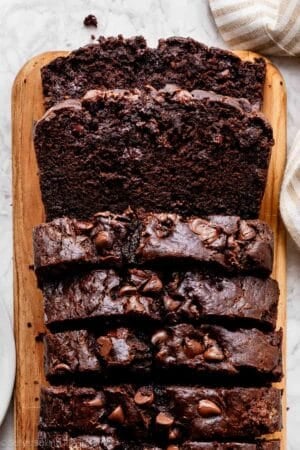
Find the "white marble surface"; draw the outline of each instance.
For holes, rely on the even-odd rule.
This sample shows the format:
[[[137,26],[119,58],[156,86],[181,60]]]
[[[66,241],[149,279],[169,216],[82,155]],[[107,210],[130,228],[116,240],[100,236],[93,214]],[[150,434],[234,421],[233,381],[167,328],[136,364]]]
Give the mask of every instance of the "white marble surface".
[[[2,0],[0,8],[0,171],[0,253],[1,257],[0,272],[0,297],[7,307],[12,318],[12,279],[11,158],[10,105],[10,95],[13,81],[18,71],[25,62],[34,55],[49,50],[72,49],[89,42],[92,31],[83,27],[82,22],[86,14],[93,13],[98,17],[99,26],[96,34],[113,35],[121,33],[127,36],[142,34],[146,37],[151,45],[155,45],[158,38],[173,35],[191,36],[210,45],[225,46],[216,29],[206,0],[25,0]],[[288,411],[288,450],[300,450],[300,280],[299,276],[300,262],[300,254],[293,243],[289,241],[288,246]],[[288,139],[290,144],[300,126],[300,60],[276,58],[275,62],[280,68],[286,80],[288,91]],[[13,434],[12,415],[11,410],[0,430],[0,448],[6,450],[14,449]],[[2,384],[0,389],[6,389]]]

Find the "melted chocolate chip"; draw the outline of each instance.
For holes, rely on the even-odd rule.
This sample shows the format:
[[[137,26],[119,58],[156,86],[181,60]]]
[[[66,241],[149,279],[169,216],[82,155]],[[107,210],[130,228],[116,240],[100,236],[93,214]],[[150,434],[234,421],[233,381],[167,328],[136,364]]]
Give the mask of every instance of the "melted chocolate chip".
[[[198,412],[202,417],[207,418],[220,415],[221,413],[221,409],[213,402],[211,400],[203,399],[204,400],[200,400],[198,406]]]

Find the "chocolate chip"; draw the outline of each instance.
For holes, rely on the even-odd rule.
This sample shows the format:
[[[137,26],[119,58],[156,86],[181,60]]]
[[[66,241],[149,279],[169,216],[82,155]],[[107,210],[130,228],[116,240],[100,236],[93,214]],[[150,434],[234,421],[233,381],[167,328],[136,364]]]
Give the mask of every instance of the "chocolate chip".
[[[145,271],[137,269],[131,269],[129,270],[130,276],[130,280],[133,284],[139,288],[147,282],[151,276],[147,271]]]
[[[209,244],[210,248],[212,249],[223,250],[225,247],[227,242],[227,238],[225,234],[220,234],[217,239],[210,243]]]
[[[203,356],[205,360],[210,361],[223,361],[224,359],[224,355],[222,351],[216,346],[211,346],[213,347],[209,347],[204,353]]]
[[[236,251],[240,250],[238,249],[240,248],[238,243],[234,236],[229,236],[227,240],[227,244],[228,248],[232,249]]]
[[[94,226],[92,222],[86,221],[76,221],[76,228],[81,231],[88,231],[92,229],[93,227]]]
[[[163,287],[163,285],[161,281],[157,276],[153,275],[150,279],[144,286],[142,290],[142,292],[146,293],[149,292],[156,293],[161,291]]]
[[[104,405],[104,401],[103,399],[99,397],[95,397],[95,398],[89,401],[85,402],[86,405],[94,407],[103,407]]]
[[[159,425],[168,427],[172,425],[174,422],[174,418],[168,413],[164,412],[160,412],[156,417],[156,423]]]
[[[182,103],[184,104],[188,102],[192,99],[192,95],[189,91],[182,89],[178,91],[174,94],[174,99],[180,103]]]
[[[163,238],[168,237],[169,233],[170,235],[170,230],[161,228],[162,227],[157,226],[155,232],[157,236],[159,239]]]
[[[250,226],[249,226],[245,220],[241,220],[240,223],[240,229],[239,238],[242,240],[249,240],[253,239],[256,235],[256,233],[254,229]]]
[[[86,17],[85,17],[83,22],[85,27],[95,27],[95,29],[98,25],[98,22],[96,16],[91,14],[90,14]]]
[[[158,352],[155,356],[156,359],[163,361],[164,364],[172,364],[176,362],[176,358],[173,356],[169,355],[169,353],[168,349],[164,348]]]
[[[217,239],[219,234],[216,228],[215,228],[210,225],[204,220],[198,218],[193,220],[193,221],[189,223],[189,226],[192,232],[198,235],[204,243],[209,244],[207,245],[211,244]]]
[[[105,336],[102,336],[97,339],[97,343],[99,344],[99,352],[102,357],[107,357],[110,353],[112,349],[112,343],[110,338]]]
[[[94,239],[95,244],[98,250],[101,250],[106,248],[110,248],[112,245],[112,240],[110,234],[106,231],[102,231],[98,232]]]
[[[165,308],[169,311],[175,311],[180,307],[181,303],[180,301],[177,301],[168,296],[164,296],[163,300]]]
[[[120,424],[124,423],[125,419],[124,413],[122,408],[120,405],[116,407],[108,417],[108,419],[114,422],[120,423]]]
[[[104,434],[109,434],[111,432],[112,428],[109,424],[105,423],[107,424],[103,424],[97,423],[99,424],[95,425],[95,429],[98,430]]]
[[[94,214],[95,219],[96,218],[101,217],[99,218],[104,218],[106,219],[111,217],[112,216],[110,212],[108,211],[101,211]]]
[[[230,72],[229,69],[227,69],[223,70],[221,73],[220,71],[220,76],[224,77],[228,77],[230,76]]]
[[[152,391],[145,392],[138,390],[135,395],[134,400],[136,404],[141,406],[144,405],[149,405],[153,403],[154,399],[154,395]]]
[[[214,134],[212,138],[212,139],[215,144],[219,144],[218,145],[223,143],[224,139],[222,135],[220,134]]]
[[[198,413],[203,417],[211,417],[216,416],[221,414],[221,409],[213,402],[209,400],[205,399],[201,400],[200,399],[198,406]]]
[[[166,237],[170,235],[174,227],[174,223],[176,218],[176,215],[175,215],[163,213],[157,215],[158,223],[156,223],[155,228],[155,232],[158,238],[162,238]]]
[[[173,225],[174,220],[173,220],[175,216],[171,214],[165,213],[161,213],[156,216],[161,223],[166,224],[172,223]]]
[[[60,363],[54,366],[54,371],[64,371],[71,372],[71,370],[70,366],[64,363]]]
[[[82,134],[82,133],[84,130],[84,126],[80,124],[74,124],[72,127],[73,132],[75,132],[77,134]]]
[[[160,330],[162,331],[159,331],[152,336],[151,341],[153,345],[157,345],[157,344],[165,342],[168,338],[168,335],[166,331],[164,330]]]
[[[174,428],[170,430],[168,436],[169,440],[176,440],[180,438],[181,437],[181,433],[179,429],[178,428]]]
[[[173,291],[176,291],[178,288],[181,282],[181,278],[179,274],[180,273],[173,273],[170,282],[168,284],[168,288]]]
[[[137,288],[135,286],[127,285],[125,286],[124,286],[120,289],[119,293],[121,296],[124,295],[131,295],[136,293],[137,292]]]
[[[181,449],[177,446],[175,445],[171,445],[167,447],[167,450],[179,450]]]
[[[138,295],[132,295],[128,300],[127,304],[126,305],[126,312],[138,312],[143,313],[145,310],[144,306],[143,306],[139,300],[139,299]]]
[[[186,338],[185,337],[184,344],[184,351],[188,357],[193,357],[200,354],[204,351],[204,348],[202,344],[198,341],[194,339]]]

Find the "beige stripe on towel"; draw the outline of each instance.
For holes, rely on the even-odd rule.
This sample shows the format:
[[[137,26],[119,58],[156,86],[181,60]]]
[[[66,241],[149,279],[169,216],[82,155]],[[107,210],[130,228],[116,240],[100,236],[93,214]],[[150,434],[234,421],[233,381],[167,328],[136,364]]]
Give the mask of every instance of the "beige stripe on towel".
[[[210,0],[210,6],[217,26],[223,38],[228,44],[232,48],[246,49],[259,51],[271,55],[279,55],[300,56],[300,0]]]

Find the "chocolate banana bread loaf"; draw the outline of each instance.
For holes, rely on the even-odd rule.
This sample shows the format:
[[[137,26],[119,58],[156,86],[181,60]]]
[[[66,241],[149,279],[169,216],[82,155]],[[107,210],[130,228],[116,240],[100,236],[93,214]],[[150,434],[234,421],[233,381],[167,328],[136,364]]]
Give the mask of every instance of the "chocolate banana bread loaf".
[[[64,329],[71,326],[80,328],[91,323],[104,323],[109,322],[126,324],[136,320],[148,322],[175,323],[182,321],[195,323],[208,322],[213,322],[229,324],[251,325],[263,329],[274,329],[276,324],[279,293],[277,282],[271,279],[263,279],[250,276],[222,277],[198,271],[188,272],[155,272],[147,270],[129,269],[129,271],[120,273],[113,270],[96,270],[76,276],[70,276],[61,280],[53,280],[44,282],[42,287],[46,325],[52,330]]]
[[[211,381],[213,377],[222,385],[224,377],[231,377],[237,380],[245,380],[253,382],[257,378],[262,381],[279,381],[282,375],[281,332],[264,333],[256,329],[239,329],[232,331],[222,327],[210,325],[195,326],[188,324],[179,325],[148,330],[121,328],[114,328],[104,332],[98,328],[94,331],[80,330],[53,334],[49,333],[45,336],[45,366],[46,376],[51,380],[58,380],[62,378],[84,381],[94,374],[94,379],[99,379],[99,375],[107,379],[116,374],[119,384],[122,380],[122,376],[137,374],[149,377],[152,382],[156,376],[160,377],[165,370],[168,378],[172,374],[172,380],[176,377],[177,382],[188,379],[183,375],[195,377],[199,383],[202,375]]]
[[[168,267],[179,265],[215,268],[226,273],[245,273],[267,276],[271,273],[273,261],[273,235],[269,225],[259,220],[242,220],[238,217],[230,216],[211,216],[206,219],[198,218],[185,219],[175,214],[164,214],[146,213],[138,216],[130,212],[120,215],[108,213],[98,213],[89,221],[81,221],[64,217],[35,227],[33,231],[34,255],[35,270],[40,278],[82,268],[95,267],[123,267],[131,264],[142,265],[164,265],[167,261]]]
[[[145,90],[134,90],[89,91],[82,100],[68,100],[51,108],[37,124],[35,130],[35,146],[39,169],[41,189],[47,220],[63,216],[86,219],[99,210],[109,210],[119,213],[128,207],[143,208],[148,211],[168,211],[188,215],[207,215],[211,214],[238,215],[244,218],[257,218],[265,186],[271,148],[273,144],[272,129],[262,114],[253,111],[249,101],[229,98],[202,91],[184,91],[173,85],[159,91],[149,87]]]
[[[136,442],[120,442],[116,437],[112,436],[82,435],[77,435],[73,436],[66,432],[51,432],[40,431],[38,438],[38,450],[69,450],[73,449],[88,450],[280,450],[280,445],[279,441],[258,441],[254,443],[239,443],[233,442],[227,443],[223,442],[192,442],[188,441],[178,445],[175,443],[163,447],[159,447],[153,444],[144,444]]]
[[[258,58],[251,62],[244,62],[232,53],[227,51],[215,48],[210,48],[190,38],[173,37],[159,40],[158,47],[153,49],[148,47],[144,38],[139,36],[128,39],[119,36],[110,38],[101,37],[95,43],[71,52],[68,56],[57,58],[42,69],[42,78],[45,102],[48,107],[67,98],[79,98],[91,89],[100,88],[118,88],[141,87],[149,83],[159,89],[168,83],[175,83],[190,90],[195,89],[211,90],[226,96],[247,98],[257,109],[261,107],[263,86],[265,78],[265,63],[263,58]]]
[[[263,434],[272,433],[281,429],[281,391],[275,388],[211,388],[172,386],[148,386],[138,387],[131,385],[122,386],[102,387],[99,391],[93,388],[61,387],[51,387],[43,388],[41,394],[41,408],[40,429],[45,430],[64,430],[95,434],[108,433],[110,427],[117,432],[121,440],[124,435],[143,441],[155,438],[155,442],[164,441],[169,441],[171,433],[177,430],[179,443],[188,439],[192,441],[199,441],[219,439],[245,439],[250,440]]]

